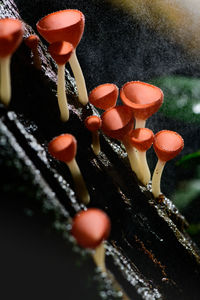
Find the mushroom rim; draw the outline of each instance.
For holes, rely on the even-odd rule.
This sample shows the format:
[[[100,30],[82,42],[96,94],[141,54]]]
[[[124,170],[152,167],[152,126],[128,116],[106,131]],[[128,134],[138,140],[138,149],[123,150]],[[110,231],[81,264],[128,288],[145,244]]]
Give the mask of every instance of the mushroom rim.
[[[48,32],[52,31],[51,32],[59,30],[63,30],[65,28],[70,27],[76,24],[78,22],[75,22],[71,24],[68,26],[64,26],[56,28],[50,28],[48,29],[39,25],[40,23],[50,16],[62,13],[68,11],[72,12],[76,12],[80,15],[79,22],[82,20],[84,23],[85,25],[85,17],[84,15],[80,10],[76,9],[64,9],[66,10],[61,10],[50,13],[38,20],[37,24],[36,22],[36,27],[38,31],[42,31]],[[39,30],[38,29],[39,27]]]
[[[105,94],[100,97],[99,98],[97,101],[101,101],[99,100],[101,99],[108,96],[109,95],[115,91],[117,91],[118,94],[119,92],[119,88],[113,83],[106,83],[99,85],[95,87],[95,88],[90,91],[89,96],[89,101],[91,96],[91,95],[96,92],[96,90],[105,86],[112,86],[113,88],[110,92]],[[92,100],[91,104],[93,102]]]
[[[158,87],[145,82],[137,81],[131,81],[126,83],[121,87],[120,92],[120,97],[123,103],[131,108],[136,109],[143,109],[150,108],[156,106],[160,101],[161,105],[163,103],[164,95],[163,91]],[[137,104],[128,99],[125,94],[124,89],[127,85],[131,84],[134,83],[139,83],[143,85],[148,86],[152,88],[157,89],[160,91],[160,98],[147,104]]]
[[[184,147],[184,140],[180,134],[174,131],[168,130],[162,130],[158,132],[154,135],[153,146],[153,147],[156,153],[160,152],[159,151],[163,151],[167,154],[170,154],[174,152],[178,152],[177,155],[181,152]],[[159,147],[157,146],[155,141],[157,137],[160,133],[161,133],[164,132],[168,132],[177,136],[182,143],[181,142],[181,146],[172,151],[164,148],[163,147]],[[160,160],[162,161],[164,162],[164,160]],[[165,160],[166,162],[169,160]],[[160,159],[159,156],[157,157]],[[171,160],[171,159],[172,158],[168,159]],[[158,149],[158,152],[157,150]]]
[[[6,34],[0,34],[0,38],[3,38],[11,34],[13,34],[19,31],[23,31],[23,22],[21,20],[13,18],[5,17],[7,18],[4,18],[0,19],[0,24],[2,21],[3,23],[5,19],[6,20],[10,22],[16,23],[16,24],[18,28],[11,30],[9,34],[8,33]]]

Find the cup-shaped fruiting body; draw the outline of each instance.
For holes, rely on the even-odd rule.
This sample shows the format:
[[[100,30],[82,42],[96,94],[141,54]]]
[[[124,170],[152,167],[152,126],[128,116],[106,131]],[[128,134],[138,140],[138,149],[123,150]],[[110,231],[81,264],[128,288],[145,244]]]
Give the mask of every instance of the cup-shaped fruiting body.
[[[20,44],[22,40],[23,36],[23,25],[21,21],[17,19],[7,18],[0,20],[0,98],[4,105],[8,106],[10,102],[11,96],[11,90],[10,67],[10,63],[11,57],[12,55]]]
[[[131,144],[130,143],[128,135],[133,129],[134,123],[132,110],[127,106],[121,105],[123,106],[118,106],[111,108],[107,110],[101,115],[102,123],[102,131],[107,135],[111,137],[119,140],[124,144],[129,160],[132,170],[137,174],[139,173],[138,169],[137,158],[134,150]]]
[[[84,122],[86,127],[90,132],[91,130],[92,136],[92,142],[91,147],[95,155],[98,155],[100,152],[100,148],[99,133],[98,131],[101,127],[102,123],[101,118],[100,118],[97,116],[90,116],[86,118]]]
[[[85,23],[85,18],[82,12],[78,10],[74,9],[66,9],[68,10],[63,10],[52,13],[47,15],[37,22],[36,26],[38,31],[45,40],[51,43],[59,41],[66,41],[72,44],[75,49],[80,41],[83,34]],[[74,50],[69,62],[76,81],[79,97],[79,101],[85,106],[88,102],[88,97],[85,82],[82,71],[76,56],[76,51]]]
[[[66,163],[69,168],[73,178],[75,187],[76,194],[80,201],[87,205],[90,201],[90,197],[81,173],[75,158],[77,149],[77,142],[74,136],[70,134],[63,134],[57,137],[56,137],[50,142],[48,146],[48,150],[51,155],[58,160]]]
[[[152,192],[155,198],[158,198],[161,193],[160,186],[160,184],[162,172],[166,162],[172,159],[178,155],[180,153],[184,146],[184,142],[182,137],[177,133],[173,131],[167,130],[162,130],[155,135],[154,138],[153,146],[155,151],[158,158],[158,161],[153,174],[152,181]]]
[[[72,54],[74,49],[72,44],[69,43],[64,41],[59,41],[51,44],[48,48],[48,50],[51,55],[56,62],[58,67],[57,89],[58,105],[59,105],[60,113],[61,120],[64,122],[68,121],[69,117],[69,112],[67,99],[65,85],[65,64],[69,61],[70,57]]]
[[[144,128],[147,119],[156,112],[157,112],[161,105],[162,105],[164,96],[162,90],[159,88],[150,84],[138,81],[131,81],[123,85],[120,91],[120,96],[124,104],[128,106],[133,109],[134,115],[136,121],[135,128]]]
[[[34,34],[31,35],[24,39],[24,41],[28,48],[29,47],[31,49],[33,57],[33,61],[35,68],[38,68],[36,69],[41,70],[41,62],[38,50],[39,41],[40,41],[38,36]]]
[[[108,238],[110,231],[111,223],[110,225],[110,220],[106,213],[99,209],[93,208],[89,208],[88,210],[82,211],[75,216],[73,220],[72,227],[72,234],[76,240],[79,245],[84,248],[94,249],[93,258],[95,262],[102,272],[106,272],[105,259],[105,254],[104,241]]]
[[[138,158],[139,174],[137,174],[137,175],[141,182],[145,185],[149,183],[151,176],[151,175],[147,161],[146,156],[146,152],[151,146],[153,142],[154,135],[152,131],[150,129],[146,128],[139,128],[132,131],[129,136],[130,142],[135,149],[137,150],[136,154],[137,160]]]
[[[89,97],[89,102],[94,105],[94,106],[103,110],[106,110],[115,106],[118,97],[119,91],[118,87],[115,84],[111,83],[105,83],[107,84],[103,84],[96,87],[90,92]]]
[[[127,134],[133,129],[133,123],[134,125],[133,118],[133,114],[131,109],[126,106],[122,105],[121,106],[117,106],[109,109],[104,112],[101,116],[102,122],[102,131],[107,135],[111,137],[122,141]]]

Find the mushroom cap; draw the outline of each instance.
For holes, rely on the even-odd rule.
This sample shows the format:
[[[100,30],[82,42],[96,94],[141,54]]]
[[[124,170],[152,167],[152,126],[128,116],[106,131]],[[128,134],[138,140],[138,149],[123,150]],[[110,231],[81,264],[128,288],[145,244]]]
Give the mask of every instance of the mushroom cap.
[[[147,128],[138,128],[136,129],[135,129],[130,133],[129,140],[133,147],[134,147],[140,151],[147,151],[151,146],[153,142],[154,136],[153,131]]]
[[[53,140],[52,139],[48,145],[48,150],[51,155],[58,160],[65,162],[69,162],[73,160],[76,154],[77,146],[77,142],[74,136],[70,134],[63,134],[57,137],[56,136]]]
[[[33,34],[31,35],[26,38],[25,39],[24,41],[27,46],[31,49],[36,49],[38,45],[39,41],[39,37],[37,35]]]
[[[150,84],[138,81],[131,81],[123,85],[120,91],[120,96],[124,104],[132,108],[134,112],[134,117],[138,119],[146,120],[147,119],[153,114],[158,111],[163,102],[164,95],[161,89],[155,86],[151,85]]]
[[[184,141],[182,137],[176,132],[168,130],[163,130],[159,132],[154,136],[154,141],[153,146],[156,153],[159,159],[164,162],[172,159],[180,153],[184,146]]]
[[[84,122],[86,127],[89,131],[94,132],[100,129],[101,125],[102,125],[102,121],[101,118],[98,117],[98,116],[92,115],[94,116],[88,116],[85,120]]]
[[[133,119],[133,113],[131,109],[129,107],[122,105],[123,106],[118,106],[111,108],[106,111],[101,115],[102,123],[102,131],[107,135],[113,138],[115,138],[121,140],[133,129],[134,122]]]
[[[110,220],[106,213],[99,209],[93,208],[89,208],[88,210],[84,211],[82,211],[75,216],[73,220],[72,229],[72,234],[75,238],[76,239],[78,244],[83,247],[86,248],[95,248],[101,244],[103,240],[107,239],[109,235],[110,231],[111,223],[110,225]]]
[[[56,62],[59,65],[63,65],[67,63],[70,58],[71,55],[74,49],[72,44],[65,41],[57,41],[59,42],[55,42],[49,45],[48,50],[52,57]]]
[[[45,40],[51,43],[58,41],[65,41],[69,42],[76,48],[83,34],[85,22],[85,18],[82,12],[78,10],[74,9],[67,9],[65,10],[61,10],[47,15],[38,21],[36,25],[38,31]]]
[[[96,87],[90,92],[89,97],[89,102],[95,106],[96,107],[101,109],[106,110],[110,108],[115,106],[118,97],[119,91],[118,87],[114,84],[110,83],[106,83]]]
[[[0,56],[1,58],[6,57],[12,54],[17,48],[21,42],[23,37],[23,25],[21,21],[17,19],[7,18],[3,19],[0,19]]]

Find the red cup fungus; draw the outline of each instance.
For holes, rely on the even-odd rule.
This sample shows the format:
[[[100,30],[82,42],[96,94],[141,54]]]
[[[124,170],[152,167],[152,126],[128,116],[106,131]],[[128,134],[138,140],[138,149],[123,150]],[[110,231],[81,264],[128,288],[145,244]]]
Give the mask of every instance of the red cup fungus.
[[[119,91],[118,87],[114,84],[110,83],[105,83],[107,84],[103,84],[96,87],[90,92],[89,97],[89,102],[94,105],[94,106],[103,110],[106,110],[110,108],[115,106],[118,97]]]
[[[24,41],[27,47],[29,47],[31,49],[33,56],[33,62],[35,67],[39,70],[41,70],[41,62],[38,50],[38,46],[39,42],[40,41],[38,36],[34,34],[31,35],[24,39]]]
[[[146,157],[146,152],[151,146],[153,142],[154,135],[152,131],[150,129],[146,128],[137,128],[130,133],[129,138],[131,145],[136,149],[137,149],[136,155],[138,164],[138,168],[139,174],[137,174],[138,177],[143,184],[146,185],[149,183],[151,176]]]
[[[90,202],[90,198],[81,173],[75,158],[77,149],[77,142],[74,136],[70,134],[63,134],[57,137],[56,137],[50,142],[48,146],[48,150],[51,155],[58,160],[63,162],[66,163],[69,168],[74,181],[75,188],[77,196],[81,202],[82,201],[86,206]]]
[[[95,208],[89,208],[88,210],[82,211],[75,216],[73,220],[72,226],[72,230],[71,232],[74,237],[79,245],[84,248],[94,249],[93,258],[96,264],[101,270],[102,272],[106,272],[105,259],[105,254],[104,241],[108,238],[110,231],[111,223],[110,225],[110,220],[106,213],[99,209]]]
[[[111,137],[119,140],[124,144],[129,160],[132,169],[137,175],[138,173],[138,167],[134,149],[130,143],[129,138],[129,134],[133,129],[134,123],[133,114],[132,110],[128,107],[124,105],[120,105],[122,106],[117,106],[109,109],[104,112],[101,117],[102,121],[102,131],[107,135]]]
[[[17,19],[7,18],[0,20],[0,98],[2,102],[5,106],[8,106],[10,102],[11,96],[11,90],[10,67],[10,62],[12,54],[14,53],[22,41],[24,29],[23,31],[23,25],[21,21]]]
[[[49,45],[48,50],[51,55],[56,62],[58,67],[57,91],[58,103],[60,111],[61,120],[64,122],[68,121],[69,117],[69,112],[65,86],[65,65],[69,60],[72,54],[74,49],[72,44],[69,43],[64,41],[59,41],[53,43]]]
[[[131,81],[123,85],[120,91],[120,96],[122,100],[123,103],[129,107],[132,108],[136,122],[135,128],[144,128],[147,119],[156,112],[157,112],[161,105],[162,105],[164,96],[162,90],[159,88],[150,84],[138,81]]]
[[[69,61],[70,65],[76,81],[79,97],[79,101],[85,106],[88,102],[88,97],[84,78],[79,63],[77,59],[75,50],[77,46],[80,41],[83,34],[85,23],[85,18],[82,12],[78,10],[74,9],[68,9],[64,10],[61,10],[47,15],[38,21],[36,25],[38,31],[44,39],[50,43],[60,41],[64,41],[68,42],[72,44],[74,48],[72,55]]]
[[[102,123],[101,118],[98,118],[100,117],[93,115],[95,116],[90,116],[86,118],[84,122],[86,127],[90,132],[91,130],[92,136],[92,142],[91,147],[96,156],[97,155],[100,153],[100,148],[99,133],[98,131],[101,127]]]
[[[158,198],[161,193],[160,188],[160,186],[161,176],[166,162],[172,159],[178,155],[180,153],[184,146],[184,142],[182,137],[177,133],[173,131],[167,130],[162,130],[155,135],[154,140],[153,146],[157,156],[158,157],[158,161],[153,174],[152,181],[152,192],[155,198]]]

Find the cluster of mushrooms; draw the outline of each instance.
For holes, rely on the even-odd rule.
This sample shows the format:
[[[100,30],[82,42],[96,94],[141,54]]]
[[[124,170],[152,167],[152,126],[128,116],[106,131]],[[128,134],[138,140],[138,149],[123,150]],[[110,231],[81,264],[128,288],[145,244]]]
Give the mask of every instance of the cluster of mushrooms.
[[[122,142],[127,152],[131,167],[141,184],[150,187],[149,183],[152,179],[152,194],[156,199],[161,195],[160,184],[162,172],[166,162],[179,154],[184,145],[182,137],[175,131],[163,130],[155,134],[149,129],[145,127],[146,120],[159,109],[163,102],[163,93],[160,88],[140,81],[131,81],[123,85],[120,90],[120,95],[123,105],[116,106],[119,93],[118,87],[112,83],[106,83],[98,86],[91,91],[88,97],[84,78],[76,56],[76,48],[80,41],[83,34],[85,21],[84,16],[79,10],[67,9],[52,13],[39,20],[36,26],[39,33],[49,44],[48,50],[58,67],[57,95],[61,121],[65,122],[69,120],[69,112],[65,87],[65,64],[69,62],[76,81],[79,101],[84,105],[89,102],[99,109],[104,111],[101,116],[93,115],[85,118],[85,127],[92,132],[92,143],[91,147],[95,155],[99,155],[101,150],[99,139],[99,129],[108,136]],[[110,230],[110,221],[108,216],[101,210],[94,208],[90,208],[79,213],[74,218],[71,231],[80,246],[93,249],[93,259],[103,272],[106,272],[104,257],[105,253],[104,240],[108,237]],[[9,65],[11,56],[23,39],[23,25],[21,21],[16,19],[6,18],[0,20],[0,96],[1,102],[8,106],[11,98],[10,75]],[[79,200],[86,205],[90,202],[90,197],[76,160],[77,140],[70,134],[66,133],[54,138],[48,145],[48,151],[54,158],[67,164],[73,177],[76,194]],[[37,50],[39,39],[37,35],[31,35],[25,39],[26,45],[32,49],[35,68],[41,69],[41,61]],[[153,145],[158,161],[152,177],[147,163],[146,152]]]

